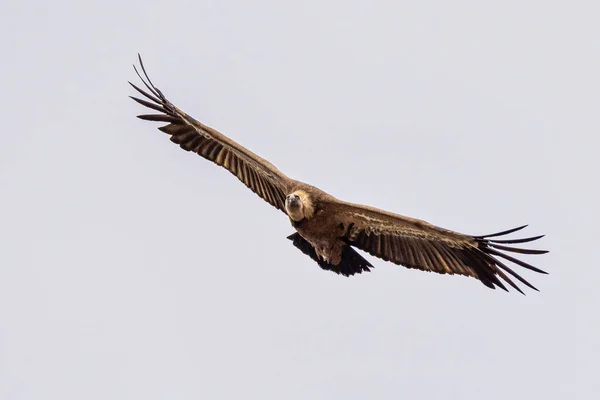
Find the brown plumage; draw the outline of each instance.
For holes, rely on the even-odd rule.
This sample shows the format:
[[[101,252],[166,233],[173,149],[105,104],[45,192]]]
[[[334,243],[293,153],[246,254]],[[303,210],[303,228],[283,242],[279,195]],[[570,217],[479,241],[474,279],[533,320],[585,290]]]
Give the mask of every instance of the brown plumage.
[[[539,273],[545,272],[506,253],[542,254],[548,251],[516,248],[508,245],[530,242],[539,239],[544,235],[518,239],[495,239],[524,228],[524,226],[493,234],[478,236],[467,235],[437,227],[424,221],[395,214],[367,206],[349,203],[339,200],[315,187],[289,178],[270,163],[214,129],[203,124],[174,106],[148,78],[140,56],[139,60],[145,80],[133,66],[148,91],[143,90],[129,82],[145,99],[130,97],[135,101],[159,113],[139,115],[141,119],[168,123],[159,129],[169,135],[171,140],[185,150],[194,152],[228,170],[261,198],[287,215],[296,232],[288,237],[296,247],[316,261],[321,268],[347,276],[368,271],[374,267],[353,248],[358,248],[372,255],[405,267],[446,274],[456,274],[474,277],[490,288],[498,287],[507,290],[502,280],[523,294],[508,274],[532,289],[537,289],[506,265],[507,261]]]

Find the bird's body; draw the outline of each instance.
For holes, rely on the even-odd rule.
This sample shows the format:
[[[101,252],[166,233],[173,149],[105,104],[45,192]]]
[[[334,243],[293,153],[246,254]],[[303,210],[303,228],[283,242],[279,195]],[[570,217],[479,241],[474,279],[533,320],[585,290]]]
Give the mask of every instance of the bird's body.
[[[148,100],[132,98],[140,104],[159,112],[159,114],[139,115],[141,119],[169,123],[159,129],[171,136],[171,140],[185,150],[194,152],[228,170],[260,197],[286,214],[296,232],[288,237],[297,248],[317,262],[321,268],[347,276],[370,270],[374,266],[353,248],[357,248],[384,260],[408,267],[445,274],[457,274],[474,277],[490,288],[500,287],[506,289],[500,278],[521,292],[520,288],[505,274],[507,273],[531,288],[535,288],[501,261],[500,258],[537,272],[546,273],[504,252],[541,254],[547,251],[515,248],[505,245],[534,241],[542,236],[519,239],[494,239],[523,228],[524,226],[495,234],[480,236],[467,235],[438,227],[424,221],[395,214],[372,207],[344,202],[315,187],[288,177],[270,163],[214,129],[204,125],[176,107],[151,83],[139,58],[147,82],[140,76],[150,93],[131,85]]]

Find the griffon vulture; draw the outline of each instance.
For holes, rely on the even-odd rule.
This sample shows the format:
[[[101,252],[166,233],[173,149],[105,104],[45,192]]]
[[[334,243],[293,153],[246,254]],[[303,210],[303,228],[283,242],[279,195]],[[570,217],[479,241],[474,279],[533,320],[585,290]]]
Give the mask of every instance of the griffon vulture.
[[[148,91],[143,90],[129,82],[145,99],[130,97],[135,101],[159,113],[138,115],[143,120],[164,122],[168,124],[158,129],[169,135],[171,140],[185,150],[193,152],[226,169],[264,200],[287,215],[296,232],[287,237],[299,250],[313,259],[323,269],[347,276],[368,271],[374,266],[353,248],[360,249],[376,257],[407,267],[444,274],[457,274],[476,278],[486,286],[493,289],[497,286],[508,291],[500,278],[518,291],[523,293],[508,275],[533,289],[537,289],[506,265],[507,261],[539,273],[545,272],[506,253],[542,254],[548,251],[516,248],[508,245],[529,242],[539,239],[544,235],[517,239],[497,239],[502,236],[521,230],[525,226],[487,235],[476,236],[464,234],[438,227],[424,221],[403,216],[371,207],[342,201],[315,187],[287,177],[272,164],[216,130],[198,121],[172,104],[150,80],[138,55],[145,80],[134,66],[136,73]]]

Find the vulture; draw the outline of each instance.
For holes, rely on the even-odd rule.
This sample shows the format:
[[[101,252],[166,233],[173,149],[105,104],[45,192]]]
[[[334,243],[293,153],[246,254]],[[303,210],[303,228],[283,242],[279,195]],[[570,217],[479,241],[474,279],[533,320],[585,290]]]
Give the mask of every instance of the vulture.
[[[538,290],[509,266],[508,262],[538,273],[547,273],[515,257],[510,253],[531,254],[544,254],[545,250],[525,249],[511,245],[535,241],[545,235],[508,239],[504,236],[523,229],[526,225],[491,234],[474,236],[438,227],[422,220],[411,218],[368,206],[342,201],[316,187],[287,177],[272,164],[216,130],[195,119],[171,103],[151,81],[138,54],[142,76],[134,64],[135,72],[147,90],[128,82],[143,98],[129,97],[156,113],[137,115],[139,119],[167,123],[159,128],[184,150],[195,153],[227,170],[266,202],[286,214],[295,232],[287,237],[295,247],[311,258],[324,270],[347,276],[369,271],[374,266],[355,249],[359,249],[371,255],[404,267],[443,274],[461,275],[475,278],[489,288],[508,290],[505,284],[524,294],[513,279],[534,290]]]

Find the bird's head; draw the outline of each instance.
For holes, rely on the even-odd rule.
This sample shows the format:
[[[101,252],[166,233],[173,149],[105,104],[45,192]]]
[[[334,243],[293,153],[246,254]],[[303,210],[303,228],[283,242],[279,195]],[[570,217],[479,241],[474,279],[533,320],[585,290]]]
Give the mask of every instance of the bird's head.
[[[309,194],[302,190],[298,190],[286,196],[285,207],[286,211],[288,215],[292,220],[297,222],[305,219],[309,219],[313,217],[314,213],[314,206],[311,200]]]

